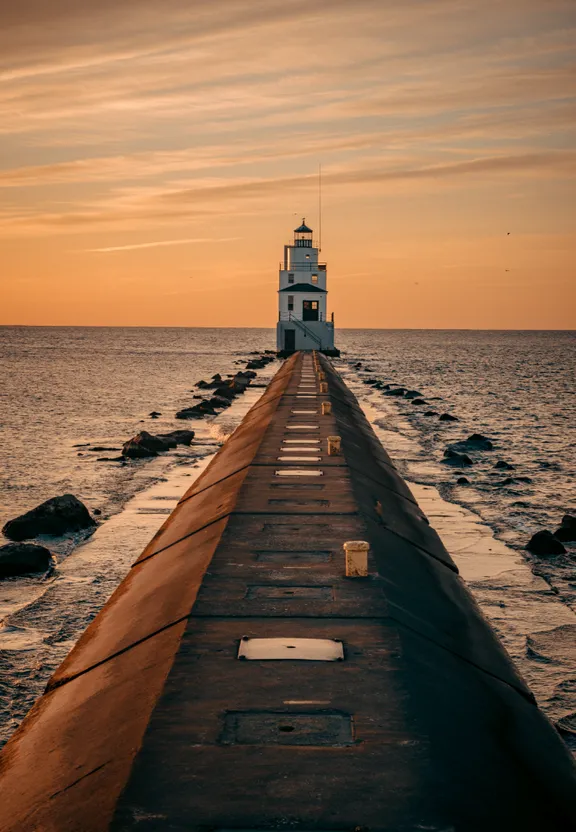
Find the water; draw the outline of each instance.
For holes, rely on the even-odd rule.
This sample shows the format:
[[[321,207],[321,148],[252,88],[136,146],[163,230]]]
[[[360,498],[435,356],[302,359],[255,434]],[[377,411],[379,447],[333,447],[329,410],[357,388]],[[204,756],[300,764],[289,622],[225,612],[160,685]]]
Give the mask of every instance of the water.
[[[3,383],[0,393],[0,524],[56,494],[71,492],[102,513],[97,533],[80,547],[77,539],[50,541],[59,563],[52,575],[2,581],[0,589],[0,741],[6,740],[43,688],[48,677],[107,598],[182,493],[262,390],[254,389],[216,420],[176,422],[175,411],[194,402],[194,382],[203,377],[236,372],[251,352],[274,348],[274,332],[260,329],[26,328],[0,327],[0,361]],[[347,330],[337,333],[343,357],[335,364],[358,397],[376,430],[456,559],[463,575],[544,708],[553,719],[569,720],[576,709],[576,617],[576,557],[566,556],[549,562],[532,558],[521,548],[536,530],[556,527],[564,513],[574,512],[576,488],[573,439],[575,334],[566,332],[492,332]],[[198,430],[194,446],[124,466],[96,460],[102,456],[115,456],[126,439],[143,429],[160,432],[183,427]],[[458,473],[441,462],[445,446],[474,432],[489,436],[496,444],[493,452],[472,453],[476,464],[464,472],[471,485],[456,486]],[[428,404],[421,407],[382,394],[363,383],[368,376],[421,391]],[[446,424],[422,414],[428,409],[454,413],[460,421]],[[516,470],[499,472],[492,467],[497,458],[513,463]],[[510,474],[530,477],[531,483],[501,484]],[[264,383],[276,369],[272,364],[256,380]],[[152,409],[163,413],[159,420],[149,419]],[[90,451],[90,447],[108,447],[116,451]]]

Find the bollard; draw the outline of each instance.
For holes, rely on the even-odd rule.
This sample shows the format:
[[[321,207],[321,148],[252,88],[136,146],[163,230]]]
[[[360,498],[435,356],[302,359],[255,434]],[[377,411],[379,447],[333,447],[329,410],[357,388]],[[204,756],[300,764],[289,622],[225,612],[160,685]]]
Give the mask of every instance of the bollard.
[[[330,415],[331,413],[331,402],[326,401],[321,403],[321,409],[322,415]]]
[[[341,451],[341,437],[333,435],[327,437],[328,455],[339,455]]]
[[[320,389],[320,393],[328,393],[328,386],[327,382],[320,382],[320,386],[319,384]]]
[[[346,572],[346,577],[368,577],[368,559],[369,543],[365,541],[346,541],[343,546],[345,552]]]

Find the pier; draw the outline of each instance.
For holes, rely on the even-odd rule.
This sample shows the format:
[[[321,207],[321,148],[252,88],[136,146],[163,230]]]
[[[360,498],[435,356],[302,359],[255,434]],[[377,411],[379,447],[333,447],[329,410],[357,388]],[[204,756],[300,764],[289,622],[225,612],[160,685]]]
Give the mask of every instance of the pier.
[[[576,827],[576,777],[571,757],[472,599],[451,558],[367,422],[357,402],[325,355],[300,351],[286,360],[264,393],[135,562],[128,575],[52,677],[41,697],[0,755],[0,831],[101,832],[105,830],[174,830],[192,832],[256,830],[414,832],[568,832]]]

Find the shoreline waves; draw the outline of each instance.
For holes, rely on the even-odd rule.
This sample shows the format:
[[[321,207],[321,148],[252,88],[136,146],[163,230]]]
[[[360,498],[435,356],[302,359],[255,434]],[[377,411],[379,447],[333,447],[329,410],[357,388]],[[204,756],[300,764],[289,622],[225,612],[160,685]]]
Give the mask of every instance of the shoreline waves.
[[[243,367],[250,352],[271,348],[272,330],[178,330],[59,328],[0,328],[1,366],[6,384],[0,396],[0,435],[6,463],[0,482],[0,524],[57,493],[74,492],[92,509],[103,510],[98,530],[85,542],[81,535],[49,542],[60,561],[54,573],[42,578],[7,579],[0,584],[0,743],[5,741],[43,689],[49,676],[112,592],[165,517],[265,388],[250,389],[215,419],[177,422],[173,414],[194,402],[194,383],[215,373],[232,374]],[[533,532],[555,527],[576,502],[574,449],[569,446],[574,404],[570,367],[576,350],[574,333],[478,333],[470,332],[343,330],[337,334],[343,357],[333,363],[359,400],[376,432],[457,563],[464,578],[545,711],[574,749],[576,732],[576,552],[570,543],[565,559],[537,559],[523,549]],[[160,457],[128,464],[98,463],[87,447],[116,447],[140,429],[162,433],[187,426],[198,432],[190,448],[180,447]],[[494,442],[495,450],[471,454],[475,464],[461,473],[441,462],[447,445],[479,432]],[[368,376],[420,392],[427,404],[421,407],[365,384]],[[508,472],[493,470],[499,458],[515,465],[514,472],[532,480],[502,485]],[[459,421],[447,424],[423,415],[427,408],[456,414]],[[265,384],[280,365],[274,363],[258,374],[257,384]],[[153,421],[147,415],[155,409],[163,415]],[[463,472],[470,485],[457,485]]]

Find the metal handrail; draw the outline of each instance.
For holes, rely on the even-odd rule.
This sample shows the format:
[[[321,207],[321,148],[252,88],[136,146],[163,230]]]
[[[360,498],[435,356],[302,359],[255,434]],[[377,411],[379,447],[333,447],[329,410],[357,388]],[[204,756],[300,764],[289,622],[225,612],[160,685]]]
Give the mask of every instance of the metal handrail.
[[[322,339],[318,336],[303,323],[303,321],[292,316],[288,319],[292,321],[304,331],[306,335],[310,337],[321,347],[322,345]],[[287,313],[290,315],[292,313]]]
[[[321,263],[314,264],[310,263],[294,264],[289,268],[285,269],[282,261],[279,261],[279,270],[288,272],[295,271],[312,271],[316,270],[320,271],[325,272],[327,264],[325,262]]]
[[[296,317],[293,312],[289,311],[290,312],[279,312],[279,321],[301,321],[304,319]],[[329,326],[333,326],[334,320],[334,313],[331,314],[330,320],[321,312],[319,312],[318,322],[322,322],[327,324]]]

